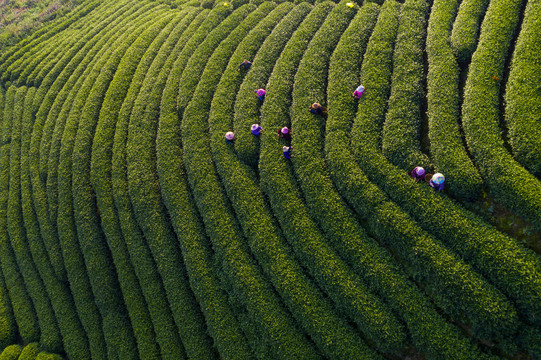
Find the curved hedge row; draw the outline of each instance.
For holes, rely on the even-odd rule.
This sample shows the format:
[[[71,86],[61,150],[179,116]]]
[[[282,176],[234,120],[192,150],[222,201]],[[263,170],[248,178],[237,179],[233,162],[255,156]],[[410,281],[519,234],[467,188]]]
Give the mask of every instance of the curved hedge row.
[[[58,279],[51,265],[45,245],[42,238],[32,202],[31,187],[28,170],[29,152],[34,111],[33,100],[37,89],[32,87],[28,89],[25,101],[25,109],[23,115],[23,122],[21,150],[21,188],[22,208],[25,230],[33,259],[40,259],[40,261],[34,261],[47,290],[62,336],[65,351],[71,359],[85,359],[89,353],[89,346],[87,338],[77,314],[72,297],[67,285]]]
[[[397,217],[402,218],[405,228],[396,230],[397,224],[381,226],[371,230],[377,233],[385,232],[392,229],[393,237],[399,234],[402,239],[408,241],[398,254],[406,257],[408,262],[413,261],[417,268],[432,269],[423,274],[439,304],[446,312],[470,323],[479,336],[500,337],[511,333],[516,327],[517,316],[511,304],[494,288],[458,258],[421,230],[391,203],[378,190],[368,197],[377,196],[381,198],[378,205],[395,209]],[[359,109],[350,137],[354,153],[363,170],[365,161],[370,163],[376,153],[379,161],[384,161],[380,166],[393,166],[382,156],[377,144],[381,135],[380,131],[381,123],[377,120],[383,118],[389,87],[388,82],[390,77],[391,57],[389,46],[389,22],[397,23],[396,5],[383,8],[367,48],[362,67],[362,82],[370,92],[360,100]],[[401,173],[408,181],[408,187],[421,188],[401,169]],[[420,242],[425,243],[425,249],[417,250],[416,245]],[[425,257],[413,256],[428,248]],[[415,233],[408,232],[415,228],[419,229]],[[388,69],[382,68],[385,63]],[[386,54],[381,49],[387,49]]]
[[[99,52],[105,51],[104,44],[120,30],[136,17],[148,11],[152,6],[144,2],[139,2],[132,8],[133,12],[120,21],[114,21],[103,35],[99,37],[99,41],[91,41],[89,52],[76,66],[72,74],[65,77],[59,76],[63,79],[51,87],[52,94],[57,95],[47,100],[49,108],[38,115],[46,117],[43,127],[39,153],[40,159],[40,171],[47,174],[46,179],[46,191],[48,216],[53,225],[56,223],[58,211],[58,165],[60,153],[62,134],[74,100],[84,80],[83,73],[90,65]]]
[[[13,308],[15,318],[18,328],[18,333],[25,342],[39,341],[39,327],[37,318],[33,304],[27,292],[10,243],[7,226],[7,209],[9,185],[9,171],[11,132],[11,128],[14,112],[15,98],[17,90],[13,85],[6,91],[3,115],[1,126],[0,167],[0,262]]]
[[[109,320],[103,325],[100,310],[105,311],[103,298],[105,294],[95,289],[97,293],[93,294],[92,289],[98,285],[99,278],[92,277],[88,272],[93,271],[90,264],[84,261],[91,261],[89,258],[88,247],[81,248],[78,238],[76,218],[73,212],[72,177],[72,154],[77,130],[82,110],[94,79],[89,77],[93,70],[93,66],[89,66],[81,76],[80,89],[73,101],[62,135],[58,169],[58,218],[57,225],[65,260],[72,291],[83,325],[87,331],[90,342],[90,351],[93,356],[106,356],[106,344],[110,345],[115,341],[115,337],[104,338],[104,330],[111,331],[114,326]],[[146,22],[160,13],[157,9],[140,14],[132,23],[135,28]],[[114,39],[109,39],[106,43],[102,43],[97,59],[108,54],[110,45],[114,43]],[[123,349],[129,352],[134,350],[133,336],[130,326],[127,330],[130,334],[125,343],[129,350]],[[105,259],[105,264],[110,264],[109,254],[101,255],[95,254]],[[119,316],[124,316],[125,309],[120,308]],[[109,351],[116,351],[113,346],[109,346]],[[117,281],[108,280],[112,285]],[[115,294],[112,301],[119,295]],[[107,296],[105,301],[110,301]],[[110,356],[115,356],[114,352]],[[131,339],[131,347],[129,343]]]
[[[138,95],[134,102],[130,117],[126,147],[127,161],[128,188],[131,201],[136,218],[149,244],[165,286],[168,297],[188,358],[211,359],[215,357],[211,339],[208,335],[205,321],[189,287],[188,278],[181,257],[178,241],[168,220],[164,215],[165,209],[161,201],[155,168],[155,142],[161,97],[172,63],[168,62],[169,69],[164,67],[174,43],[167,43],[158,50],[148,49],[144,57],[156,55],[147,70]]]
[[[155,54],[165,41],[171,45],[178,41],[184,31],[199,11],[187,11],[182,20],[178,18],[161,31],[157,39],[150,43],[167,22],[160,22],[137,39],[123,55],[114,77],[107,91],[101,91],[105,94],[92,146],[92,154],[90,174],[93,188],[97,196],[97,205],[100,212],[102,225],[118,269],[122,268],[126,270],[133,266],[141,285],[142,293],[147,301],[141,300],[148,308],[154,328],[146,334],[153,343],[151,337],[154,332],[163,357],[184,357],[184,351],[170,309],[160,276],[156,270],[154,260],[139,230],[133,230],[132,219],[122,221],[123,227],[129,229],[123,233],[118,215],[115,209],[110,177],[111,171],[110,163],[113,137],[113,131],[120,108],[130,85],[130,81],[134,76],[142,79]],[[136,325],[134,317],[138,314],[135,312],[130,316],[136,328],[144,324]],[[127,287],[123,297],[129,296]],[[129,286],[130,282],[126,281],[122,286]],[[137,331],[147,331],[143,327]],[[117,211],[122,214],[122,210]],[[134,305],[138,302],[134,300]]]
[[[423,87],[424,71],[424,46],[426,38],[426,19],[429,12],[429,4],[425,1],[406,1],[402,7],[393,59],[393,70],[390,96],[388,102],[388,108],[383,126],[382,145],[382,151],[390,162],[408,171],[417,166],[421,166],[428,170],[431,166],[428,156],[420,151],[420,129],[422,120],[421,113],[421,108],[424,95]]]
[[[459,62],[468,62],[474,52],[477,45],[477,40],[479,36],[479,31],[481,22],[490,1],[488,0],[465,0],[460,3],[458,14],[454,20],[451,35],[449,40],[454,53]]]
[[[265,40],[261,47],[254,58],[252,66],[246,75],[236,95],[234,111],[234,120],[233,127],[235,134],[235,149],[240,160],[252,166],[256,166],[258,161],[259,139],[246,130],[254,123],[259,123],[259,113],[261,105],[261,101],[254,95],[254,89],[264,88],[271,73],[273,66],[292,34],[297,28],[306,15],[307,3],[292,11],[286,18],[291,20],[281,21],[269,36]]]
[[[14,344],[7,347],[1,352],[0,356],[0,360],[15,360],[19,359],[22,349],[21,345],[15,344]]]
[[[227,359],[249,359],[254,358],[242,331],[240,321],[235,316],[232,306],[228,301],[228,295],[222,288],[214,267],[212,250],[200,221],[188,187],[185,171],[182,164],[182,150],[180,144],[180,122],[177,114],[176,105],[180,78],[185,64],[175,51],[167,60],[164,69],[170,68],[170,72],[162,71],[159,77],[160,84],[164,75],[167,77],[160,104],[159,125],[157,130],[156,149],[156,165],[164,204],[167,208],[174,229],[179,242],[191,287],[205,317],[209,332],[220,355]],[[223,14],[223,9],[218,8],[214,12],[219,11]]]
[[[288,240],[303,244],[305,236],[311,240],[310,247],[318,250],[306,253],[304,265],[316,279],[324,278],[321,285],[342,310],[354,320],[366,336],[377,344],[379,348],[386,352],[394,352],[401,348],[405,342],[406,334],[403,327],[391,313],[387,305],[369,291],[367,286],[331,248],[317,228],[316,221],[326,234],[331,244],[347,243],[345,234],[354,234],[344,230],[344,226],[348,226],[348,213],[332,187],[330,178],[325,179],[325,165],[321,153],[320,139],[323,132],[323,117],[313,115],[307,110],[313,102],[325,103],[325,90],[327,83],[327,70],[331,55],[340,37],[355,14],[355,8],[351,8],[342,2],[335,7],[309,44],[299,65],[295,76],[290,113],[293,131],[292,145],[295,151],[292,161],[298,183],[303,192],[307,207],[302,202],[302,197],[295,183],[284,166],[282,171],[275,163],[272,171],[264,171],[268,178],[262,177],[269,189],[268,195],[276,215]],[[329,284],[344,284],[348,289],[342,289]],[[294,214],[290,214],[287,208],[292,205],[296,210]],[[335,194],[336,201],[328,201]],[[371,310],[364,313],[363,308]],[[314,261],[320,258],[319,263]]]
[[[39,73],[47,73],[43,69],[51,69],[56,61],[62,57],[62,52],[73,45],[90,30],[92,25],[100,22],[104,19],[111,15],[111,13],[98,6],[94,11],[77,22],[76,26],[67,28],[67,29],[44,42],[39,44],[40,49],[32,56],[23,61],[17,70],[13,71],[11,75],[12,79],[17,81],[17,83],[30,85],[34,84],[36,77]],[[120,2],[114,5],[117,11],[113,16],[119,17],[122,13],[122,6],[127,10],[126,2]]]
[[[126,168],[112,179],[112,161],[115,128],[118,120],[125,121],[129,119],[131,108],[154,54],[157,49],[151,50],[148,56],[144,55],[148,50],[139,44],[146,40],[141,38],[129,48],[120,63],[104,98],[92,146],[91,173],[91,180],[97,199],[97,203],[101,216],[102,226],[106,234],[109,245],[114,255],[119,256],[126,247],[132,261],[149,309],[157,339],[163,357],[185,358],[185,354],[171,310],[163,284],[151,251],[138,226],[131,208],[128,191]],[[186,29],[178,41],[181,48],[206,18],[208,12],[194,10],[186,16],[179,26]],[[144,57],[141,61],[132,61]],[[157,44],[151,48],[158,48]],[[173,40],[177,37],[172,35]]]
[[[408,175],[388,162],[379,151],[371,144],[364,142],[365,138],[379,137],[378,129],[370,129],[371,124],[358,123],[358,127],[363,127],[364,132],[362,137],[352,136],[351,143],[357,162],[370,179],[384,190],[392,200],[405,210],[425,229],[436,236],[466,261],[474,266],[477,270],[516,302],[518,308],[533,321],[538,321],[541,305],[538,301],[541,291],[540,263],[535,254],[483,222],[480,218],[465,210],[443,194],[434,192],[430,187],[416,185]],[[500,309],[495,309],[490,306],[491,310],[496,310],[509,320],[513,321],[513,313],[507,305]],[[504,327],[504,322],[495,322],[493,326],[510,331]],[[480,314],[468,314],[475,317]]]
[[[15,320],[11,303],[9,297],[8,292],[2,271],[0,269],[0,350],[15,342],[17,327]],[[0,129],[4,111],[4,104],[5,92],[2,86],[0,88]]]
[[[112,161],[112,179],[115,201],[120,217],[130,219],[129,223],[122,222],[123,232],[130,231],[139,231],[148,230],[138,228],[136,215],[130,200],[127,158],[127,146],[130,116],[135,102],[145,79],[147,70],[151,65],[154,57],[152,51],[144,60],[131,80],[132,82],[121,108],[116,125],[113,148]],[[157,270],[162,279],[172,316],[177,326],[175,332],[188,330],[182,329],[184,316],[178,302],[172,303],[174,299],[182,299],[185,295],[185,289],[178,288],[177,279],[171,280],[173,274],[169,274],[162,264]],[[185,51],[190,51],[189,45],[193,45],[197,34],[206,32],[222,20],[229,11],[228,9],[221,9],[215,12],[211,12],[194,34],[190,37],[179,56],[179,60]],[[156,259],[159,253],[155,254],[156,249],[152,243],[148,245],[157,267],[160,259]],[[182,358],[186,358],[184,347],[182,347]],[[180,273],[181,278],[185,278],[185,274]],[[206,334],[195,334],[202,337]],[[184,344],[189,347],[195,344]],[[176,347],[174,351],[181,351]],[[176,346],[181,345],[180,341]]]
[[[1,76],[2,81],[16,81],[19,77],[21,73],[26,67],[25,61],[24,60],[28,61],[32,59],[24,55],[12,64],[9,67]],[[122,1],[114,6],[108,8],[102,9],[96,9],[106,13],[107,17],[116,12],[122,14],[122,6],[126,11],[125,1]],[[53,37],[44,42],[41,43],[33,49],[40,49],[46,46],[48,43],[55,42],[56,39]],[[91,26],[90,31],[85,32],[85,37],[92,36],[97,33],[94,31],[99,31],[99,26],[94,29]],[[46,72],[40,71],[43,70],[42,66],[37,66],[40,68],[39,73],[46,75]],[[64,31],[60,33],[59,32],[58,36],[64,36],[66,31]],[[82,19],[82,23],[87,21],[86,17]],[[39,84],[39,80],[36,84],[32,84],[38,86]],[[60,55],[60,58],[65,55],[65,53]],[[72,50],[68,47],[68,51]],[[43,80],[43,76],[39,78]],[[35,57],[38,54],[34,54]]]
[[[212,164],[209,148],[206,122],[214,91],[228,63],[232,53],[244,37],[250,40],[249,30],[261,21],[268,26],[268,22],[262,19],[276,6],[272,3],[265,2],[242,21],[216,49],[209,49],[206,58],[210,57],[191,100],[185,110],[181,126],[182,131],[184,163],[195,201],[202,216],[208,234],[215,247],[217,263],[222,267],[232,290],[230,295],[243,304],[256,327],[261,340],[276,358],[319,358],[317,353],[296,325],[260,268],[252,257],[246,244],[241,240],[243,236],[233,213],[229,208]],[[254,5],[244,5],[231,15],[229,19],[242,9],[246,13],[254,10]],[[179,99],[188,100],[188,94],[180,93]],[[228,69],[240,75],[229,62]],[[253,46],[259,47],[263,39],[258,39]],[[220,37],[224,34],[213,34],[208,37]],[[192,67],[184,73],[192,72]],[[260,32],[257,26],[254,31]]]
[[[62,340],[56,319],[49,298],[31,255],[22,217],[21,200],[20,196],[21,170],[20,164],[22,125],[23,112],[25,108],[27,87],[19,87],[15,99],[10,148],[9,185],[7,216],[7,229],[13,251],[29,295],[35,307],[40,329],[40,342],[45,350],[57,352],[62,352]]]
[[[492,195],[499,201],[540,228],[541,223],[541,182],[515,161],[505,148],[499,125],[500,119],[499,103],[500,85],[499,81],[493,81],[493,76],[502,77],[507,53],[515,30],[518,24],[522,2],[517,0],[492,1],[489,7],[483,23],[477,51],[473,55],[465,88],[463,108],[463,124],[467,142],[471,152],[487,184]]]
[[[541,179],[541,93],[535,90],[538,85],[536,78],[541,72],[541,52],[537,50],[541,48],[541,39],[538,31],[541,27],[541,2],[537,0],[529,0],[526,6],[522,27],[517,40],[505,93],[506,106],[505,111],[506,124],[509,131],[509,141],[516,159],[535,176]]]
[[[120,304],[114,303],[119,295],[119,290],[113,295],[107,295],[108,289],[98,289],[94,295],[91,288],[98,286],[99,277],[93,277],[86,271],[94,271],[90,262],[85,268],[85,260],[89,262],[89,246],[83,247],[83,253],[78,239],[76,219],[73,212],[72,179],[72,154],[78,125],[83,107],[91,87],[95,79],[89,76],[95,67],[89,66],[80,78],[78,86],[81,90],[77,92],[67,118],[62,137],[59,156],[58,175],[58,220],[57,224],[62,247],[73,293],[80,317],[89,337],[90,343],[90,351],[93,356],[105,356],[106,344],[116,341],[114,335],[105,339],[103,330],[113,331],[114,324],[108,319],[103,325],[100,310],[106,313],[108,307],[104,303],[111,301],[117,312],[113,317],[118,315],[124,322],[125,310]],[[138,13],[131,26],[128,17],[122,24],[136,28],[154,17],[159,11],[156,10]],[[100,59],[104,56],[109,56],[110,47],[116,39],[112,38],[103,43],[99,43],[100,49],[95,58]],[[135,347],[130,325],[126,330],[129,334],[126,340],[126,345],[130,349],[121,349],[130,353]],[[95,255],[106,260],[99,260],[98,263],[111,264],[110,256],[102,245],[101,255],[98,251]],[[118,286],[115,278],[106,279],[113,289]],[[113,346],[109,346],[110,351],[116,350]],[[99,231],[96,236],[102,236]],[[113,351],[110,356],[115,356]],[[129,342],[131,336],[131,347]]]
[[[266,99],[261,110],[262,117],[261,121],[263,126],[268,129],[277,128],[284,125],[284,117],[287,118],[295,72],[310,41],[319,29],[326,17],[326,13],[332,10],[333,4],[329,2],[324,2],[316,7],[296,30],[278,59],[268,83]],[[276,163],[282,160],[281,148],[275,141],[275,136],[271,130],[262,134],[260,164],[261,188],[269,197],[273,188],[272,183],[267,184],[272,178],[272,173],[277,166],[281,167]],[[328,331],[337,335],[341,333],[352,339],[349,329],[332,318],[336,316],[327,316],[325,322],[329,325],[323,330]],[[322,348],[327,356],[353,356],[345,353],[347,349],[331,347],[326,344]],[[358,357],[371,357],[376,356],[365,348],[356,350]],[[295,243],[296,249],[306,252],[306,248],[302,249],[302,243]],[[316,331],[313,337],[319,345],[321,339]],[[306,254],[303,258],[306,262]],[[308,323],[304,327],[312,325]]]
[[[137,3],[134,4],[129,0],[120,0],[119,5],[126,4],[132,4],[131,6],[126,6],[118,8],[116,6],[109,6],[103,11],[113,15],[121,13],[129,15],[131,13],[140,6],[146,3],[141,4]],[[51,70],[47,67],[39,67],[32,76],[32,81],[34,86],[39,86],[44,80],[47,75]],[[95,33],[89,36],[87,41],[96,41],[92,38],[97,35],[99,41],[99,33],[103,31],[103,28],[100,29],[99,25],[92,28],[85,34],[90,34]],[[104,24],[108,24],[114,22],[118,19],[121,19],[113,16],[112,18],[108,17]],[[64,53],[60,55],[58,60],[54,61],[54,63],[62,60],[66,53],[65,51]],[[77,42],[71,48],[66,51],[69,52],[74,48],[80,47]],[[151,1],[152,6],[160,6]],[[116,12],[115,9],[119,9]]]
[[[8,289],[5,282],[3,273],[0,269],[0,350],[13,343],[14,343],[17,329],[12,307],[8,293]],[[0,130],[3,119],[5,94],[3,87],[0,87]],[[1,144],[0,146],[0,153],[1,151]]]
[[[473,200],[477,198],[483,184],[478,171],[474,166],[465,149],[459,126],[459,71],[457,62],[451,50],[448,38],[452,23],[458,7],[458,0],[435,0],[432,6],[428,25],[426,49],[428,57],[427,93],[428,107],[427,111],[429,126],[430,151],[432,160],[437,170],[445,175],[446,181],[446,187],[452,195],[467,200]]]
[[[136,45],[147,48],[157,35],[164,30],[168,36],[178,20],[178,14],[172,23],[173,13],[158,20],[136,19],[123,34],[105,45],[110,50],[95,61],[94,67],[78,92],[84,97],[82,110],[79,116],[79,124],[71,158],[73,206],[79,241],[84,255],[95,299],[103,319],[104,333],[108,347],[118,351],[120,357],[136,357],[136,342],[140,357],[145,358],[158,357],[159,351],[149,313],[145,306],[141,306],[144,300],[129,258],[121,262],[118,256],[112,256],[101,228],[90,180],[90,160],[93,137],[103,98],[121,59],[133,42],[140,38],[145,39]],[[143,33],[143,23],[148,27]],[[74,107],[80,103],[75,98]],[[133,334],[128,330],[133,327]],[[132,61],[138,61],[135,56]]]
[[[45,352],[41,352],[37,355],[36,360],[63,360],[62,356],[57,354],[53,354]]]
[[[233,101],[243,75],[236,72],[236,65],[244,58],[251,58],[262,42],[257,36],[257,27],[248,35],[248,39],[241,44],[231,58],[214,95],[209,119],[210,125],[212,155],[223,184],[254,255],[297,320],[312,337],[325,354],[330,357],[347,357],[376,356],[354,336],[344,321],[339,318],[328,301],[320,301],[324,297],[311,282],[293,255],[284,238],[279,235],[280,231],[273,223],[272,215],[265,205],[261,191],[250,168],[240,163],[223,139],[223,133],[230,128],[233,117],[226,114],[231,114],[234,106]],[[365,294],[354,288],[348,292],[336,284],[351,284],[351,279],[343,276],[343,270],[339,276],[328,275],[333,271],[321,268],[333,263],[315,251],[306,250],[308,246],[300,251],[318,257],[316,269],[310,269],[317,277],[315,281],[326,288],[331,297],[339,304],[350,310],[359,305],[358,296],[365,298]],[[347,345],[329,346],[323,342],[322,338],[341,338]],[[373,331],[372,324],[364,317],[354,313],[352,317]],[[317,307],[319,315],[315,318],[306,307],[305,302],[311,303],[311,307]],[[303,294],[303,301],[299,303],[299,294]],[[297,244],[298,249],[303,246]]]
[[[333,54],[329,68],[329,80],[328,91],[329,111],[326,130],[326,158],[331,177],[340,192],[355,208],[360,215],[367,219],[370,229],[384,241],[405,262],[409,262],[404,255],[411,251],[406,242],[410,241],[418,249],[425,249],[426,254],[433,253],[433,246],[423,240],[419,241],[412,235],[420,233],[418,228],[404,233],[405,229],[411,228],[412,221],[399,212],[397,207],[388,201],[381,191],[369,182],[357,166],[351,153],[343,149],[349,138],[350,119],[354,117],[356,105],[350,93],[358,84],[360,65],[369,35],[374,24],[360,17],[343,35]],[[457,328],[446,322],[436,311],[429,301],[403,274],[396,266],[393,260],[371,239],[367,237],[362,229],[356,228],[359,236],[355,242],[350,241],[344,255],[360,273],[369,273],[369,283],[376,292],[382,295],[404,320],[411,334],[414,344],[431,358],[444,359],[462,359],[479,358],[479,353]],[[378,7],[369,8],[365,5],[367,15],[377,16]],[[419,279],[419,272],[414,272],[412,266],[406,268],[414,278]],[[418,263],[417,268],[427,268],[426,263]],[[389,219],[399,219],[390,223]],[[362,197],[363,203],[356,200]],[[344,224],[341,218],[338,223]]]
[[[183,71],[180,81],[177,103],[178,112],[181,117],[190,100],[197,85],[204,69],[202,65],[206,63],[210,52],[215,49],[219,45],[221,41],[225,39],[238,23],[237,15],[233,16],[234,12],[217,26],[193,51],[185,66],[189,70]],[[228,7],[224,5],[222,7]]]
[[[35,342],[29,344],[25,346],[24,347],[21,352],[18,359],[21,360],[35,360],[35,359],[40,351],[39,350],[39,344]]]
[[[41,145],[45,129],[46,140],[48,140],[49,129],[55,124],[52,117],[46,122],[48,113],[53,106],[56,96],[70,79],[77,80],[81,84],[81,72],[87,68],[94,55],[108,38],[106,35],[102,38],[95,36],[89,41],[82,39],[77,45],[82,51],[67,51],[65,55],[45,77],[36,94],[35,102],[38,109],[34,126],[30,151],[30,172],[33,190],[32,195],[42,235],[46,244],[52,264],[58,277],[63,280],[67,279],[65,266],[60,247],[56,225],[57,217],[56,200],[53,208],[48,208],[47,197],[57,199],[56,182],[53,189],[45,189],[48,178],[42,171],[47,171],[45,156],[40,159]],[[59,151],[65,120],[58,121],[58,125],[56,149]],[[120,18],[109,24],[109,31],[124,20]],[[56,175],[57,163],[50,169]],[[49,140],[44,143],[45,148],[49,148]],[[77,92],[73,91],[71,96],[76,97]],[[56,161],[57,157],[53,157],[52,161]],[[102,27],[106,27],[106,24],[100,25]],[[71,102],[65,105],[71,106]],[[64,115],[68,117],[68,111]],[[49,195],[52,191],[54,196]]]
[[[4,348],[15,341],[17,327],[12,308],[8,294],[8,290],[5,282],[3,273],[0,270],[0,349]]]
[[[26,56],[30,58],[33,54],[32,50],[38,45],[53,37],[58,33],[64,30],[81,18],[90,13],[102,3],[102,1],[96,0],[90,0],[81,4],[78,8],[67,15],[57,22],[50,23],[19,42],[5,51],[0,58],[0,73],[4,73],[9,66],[16,60]]]

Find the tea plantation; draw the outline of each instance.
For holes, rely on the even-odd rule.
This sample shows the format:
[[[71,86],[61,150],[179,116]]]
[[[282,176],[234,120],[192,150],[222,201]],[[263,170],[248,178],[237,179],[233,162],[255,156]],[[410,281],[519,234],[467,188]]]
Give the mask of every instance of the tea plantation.
[[[0,52],[0,360],[9,359],[239,359],[390,359],[440,360],[541,359],[541,0],[353,0],[333,1],[193,0],[82,0],[77,7]],[[438,172],[445,176],[444,186],[437,184]]]

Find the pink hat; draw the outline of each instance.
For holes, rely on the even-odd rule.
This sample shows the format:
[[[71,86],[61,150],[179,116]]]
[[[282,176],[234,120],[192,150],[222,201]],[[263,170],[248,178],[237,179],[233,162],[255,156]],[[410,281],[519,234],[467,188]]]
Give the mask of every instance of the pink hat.
[[[234,139],[234,132],[230,131],[228,132],[226,132],[225,137],[226,139],[230,141]]]
[[[254,131],[258,129],[259,125],[256,123],[255,123],[251,125],[251,130]]]
[[[288,134],[289,132],[289,131],[288,127],[283,127],[281,130],[282,134]]]
[[[261,96],[265,95],[266,92],[265,89],[259,88],[261,89],[256,90],[256,92],[257,96]]]

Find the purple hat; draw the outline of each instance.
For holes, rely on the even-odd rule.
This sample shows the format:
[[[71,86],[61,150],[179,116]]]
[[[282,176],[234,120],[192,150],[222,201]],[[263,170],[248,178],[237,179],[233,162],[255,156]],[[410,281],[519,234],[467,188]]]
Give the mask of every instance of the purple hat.
[[[259,125],[256,123],[255,123],[251,125],[251,129],[252,131],[256,131],[258,129]]]
[[[432,179],[431,179],[434,184],[438,184],[439,185],[443,184],[445,179],[442,173],[437,173],[433,175]]]
[[[425,171],[423,167],[417,167],[414,169],[416,174],[419,176],[423,176],[425,175]]]
[[[284,127],[281,129],[281,133],[284,134],[288,134],[289,132],[289,131],[288,127]]]

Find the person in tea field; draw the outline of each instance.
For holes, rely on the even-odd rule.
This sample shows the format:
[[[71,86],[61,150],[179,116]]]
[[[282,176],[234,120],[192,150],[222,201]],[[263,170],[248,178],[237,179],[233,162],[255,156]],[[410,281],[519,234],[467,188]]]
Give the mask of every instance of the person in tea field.
[[[359,85],[353,93],[353,97],[358,100],[359,99],[361,98],[365,90],[364,86],[363,85]]]
[[[283,146],[282,151],[283,149],[283,154],[286,159],[290,159],[291,158],[292,146]]]
[[[315,102],[310,106],[309,111],[313,114],[322,115],[326,115],[326,108],[322,106],[319,103]]]
[[[418,182],[423,179],[425,175],[425,171],[423,167],[415,167],[411,172],[410,174],[415,181]]]
[[[227,144],[233,144],[235,137],[234,132],[230,131],[225,133],[225,140]]]
[[[238,66],[237,71],[246,70],[250,69],[252,63],[247,60],[245,60]]]
[[[256,94],[261,102],[262,101],[263,101],[265,97],[266,91],[266,90],[261,88],[257,90],[255,90]]]
[[[258,124],[255,123],[251,125],[251,133],[255,136],[259,136],[261,132],[264,129]]]
[[[278,130],[277,134],[279,138],[282,138],[286,140],[290,140],[291,138],[291,132],[289,128],[287,127],[283,127]]]
[[[441,191],[444,189],[444,185],[445,179],[442,173],[437,173],[433,175],[429,183],[431,187],[435,189],[436,190]]]

